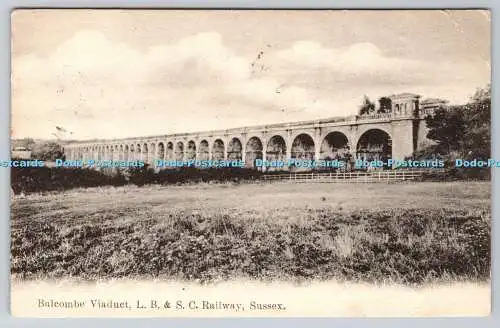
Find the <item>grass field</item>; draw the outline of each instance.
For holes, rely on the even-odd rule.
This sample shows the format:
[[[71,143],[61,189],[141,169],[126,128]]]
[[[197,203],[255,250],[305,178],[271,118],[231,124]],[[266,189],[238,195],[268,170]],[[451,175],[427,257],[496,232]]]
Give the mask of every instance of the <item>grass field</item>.
[[[12,274],[17,279],[55,278],[70,277],[91,280],[110,278],[145,278],[152,277],[201,281],[207,282],[237,278],[268,280],[340,280],[418,284],[429,282],[467,280],[485,281],[490,277],[490,182],[461,183],[375,184],[238,184],[205,184],[178,186],[159,186],[80,189],[44,195],[36,194],[15,198],[12,205]]]

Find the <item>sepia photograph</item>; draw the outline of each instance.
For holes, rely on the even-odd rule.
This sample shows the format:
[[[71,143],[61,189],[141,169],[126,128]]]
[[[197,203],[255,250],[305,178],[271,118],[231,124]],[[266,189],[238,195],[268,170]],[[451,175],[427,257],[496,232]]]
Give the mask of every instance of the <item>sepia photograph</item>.
[[[22,317],[397,317],[490,316],[491,303],[491,170],[500,164],[491,154],[491,16],[489,10],[323,10],[17,9],[11,15],[11,158],[0,161],[0,166],[11,171],[11,315]]]

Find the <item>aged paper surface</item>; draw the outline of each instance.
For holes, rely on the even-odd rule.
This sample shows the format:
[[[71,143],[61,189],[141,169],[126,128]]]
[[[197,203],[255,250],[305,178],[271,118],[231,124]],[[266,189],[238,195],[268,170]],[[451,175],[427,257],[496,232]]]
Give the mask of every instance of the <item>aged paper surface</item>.
[[[376,10],[354,11],[326,10],[70,10],[16,10],[12,15],[12,158],[0,162],[12,175],[11,311],[14,316],[53,317],[188,317],[485,316],[490,314],[490,274],[491,168],[500,166],[500,160],[491,158],[490,111],[491,104],[490,13],[484,10]]]

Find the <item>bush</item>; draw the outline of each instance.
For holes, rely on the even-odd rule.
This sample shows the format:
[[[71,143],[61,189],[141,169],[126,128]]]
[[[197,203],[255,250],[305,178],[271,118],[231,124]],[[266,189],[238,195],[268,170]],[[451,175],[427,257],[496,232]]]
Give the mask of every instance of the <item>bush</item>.
[[[263,174],[253,169],[239,168],[227,168],[219,169],[215,168],[203,169],[188,167],[184,167],[171,169],[167,169],[156,172],[151,168],[147,166],[141,168],[111,169],[105,169],[101,171],[85,168],[86,169],[63,168],[46,167],[36,168],[12,168],[11,175],[11,185],[14,193],[18,194],[22,192],[25,193],[49,191],[60,191],[75,188],[82,188],[104,186],[119,186],[127,184],[133,184],[138,186],[142,186],[150,184],[178,184],[198,182],[238,182],[257,179]]]
[[[484,180],[491,180],[491,170],[487,168],[450,168],[443,170],[430,170],[427,172],[423,173],[419,180],[422,181],[445,181]]]
[[[13,167],[11,170],[11,187],[15,194],[32,192],[55,191],[61,191],[74,188],[87,187],[95,187],[107,185],[116,186],[124,185],[126,182],[121,174],[110,175],[103,172],[91,169],[78,169],[46,167],[32,168],[17,168]]]

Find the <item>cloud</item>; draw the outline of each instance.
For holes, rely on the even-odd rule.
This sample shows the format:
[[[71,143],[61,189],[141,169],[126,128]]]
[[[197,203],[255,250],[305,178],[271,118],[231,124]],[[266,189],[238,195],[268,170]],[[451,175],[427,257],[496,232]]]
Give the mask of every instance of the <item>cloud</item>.
[[[367,42],[353,44],[347,47],[335,48],[326,48],[317,43],[309,41],[296,42],[290,49],[282,50],[275,54],[276,60],[282,70],[299,72],[307,77],[307,72],[313,70],[324,84],[328,83],[332,85],[339,84],[365,85],[382,84],[394,85],[401,84],[416,84],[428,81],[431,67],[429,63],[406,58],[388,57],[374,44]]]
[[[255,49],[255,53],[237,53],[238,49],[227,46],[220,34],[213,32],[191,35],[172,43],[167,42],[145,49],[137,49],[125,43],[117,42],[96,31],[87,30],[76,33],[47,56],[31,54],[13,58],[12,86],[13,90],[13,126],[16,136],[49,137],[57,124],[74,132],[75,138],[107,138],[174,133],[226,128],[244,125],[263,124],[353,114],[363,94],[379,96],[401,91],[427,90],[438,81],[450,81],[445,90],[453,92],[453,83],[474,84],[479,78],[475,66],[462,63],[450,63],[438,65],[405,58],[388,57],[373,43],[358,43],[345,47],[329,48],[312,41],[298,41],[286,49]]]

